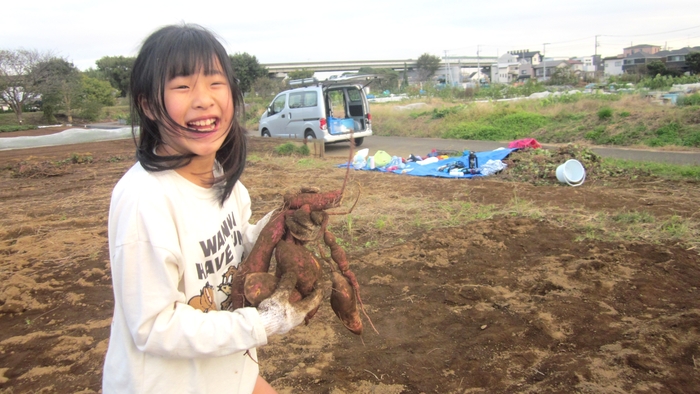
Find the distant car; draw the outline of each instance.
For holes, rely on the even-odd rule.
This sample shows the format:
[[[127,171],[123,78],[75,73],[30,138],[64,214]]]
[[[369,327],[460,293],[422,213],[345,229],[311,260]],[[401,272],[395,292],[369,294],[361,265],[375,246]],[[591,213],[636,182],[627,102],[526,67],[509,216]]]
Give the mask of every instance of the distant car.
[[[261,117],[258,131],[262,137],[304,138],[321,139],[326,143],[349,141],[352,136],[357,146],[362,145],[364,138],[372,135],[370,110],[364,88],[378,77],[371,75],[355,75],[320,81],[313,78],[290,81],[290,86],[300,86],[280,93],[273,100]]]

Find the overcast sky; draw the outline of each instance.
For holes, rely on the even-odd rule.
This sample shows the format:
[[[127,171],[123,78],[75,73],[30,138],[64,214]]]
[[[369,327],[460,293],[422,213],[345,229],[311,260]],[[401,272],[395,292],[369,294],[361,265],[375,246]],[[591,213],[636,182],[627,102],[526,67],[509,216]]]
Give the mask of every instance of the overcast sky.
[[[492,1],[448,0],[420,1],[412,0],[292,1],[266,0],[230,1],[72,0],[44,0],[2,2],[0,24],[0,49],[32,49],[51,52],[72,62],[81,69],[95,68],[95,61],[105,56],[135,56],[143,39],[160,26],[183,22],[200,24],[218,34],[230,54],[244,52],[256,56],[260,64],[309,61],[417,59],[424,52],[432,55],[477,56],[497,56],[512,50],[542,50],[546,42],[546,56],[558,58],[593,55],[614,56],[630,45],[649,44],[676,49],[688,46],[700,46],[700,6],[696,0],[599,0],[577,1],[508,0]]]

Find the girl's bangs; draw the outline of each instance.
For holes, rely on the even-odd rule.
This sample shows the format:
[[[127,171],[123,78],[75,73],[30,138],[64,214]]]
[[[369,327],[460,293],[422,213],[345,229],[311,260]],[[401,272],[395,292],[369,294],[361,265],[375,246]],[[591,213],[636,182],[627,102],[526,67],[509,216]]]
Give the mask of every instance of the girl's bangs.
[[[170,65],[166,71],[166,80],[170,80],[179,76],[185,76],[195,74],[202,70],[207,75],[213,74],[217,69],[226,74],[225,66],[218,63],[223,61],[219,49],[209,41],[196,36],[184,38],[177,44],[173,46],[164,64]]]

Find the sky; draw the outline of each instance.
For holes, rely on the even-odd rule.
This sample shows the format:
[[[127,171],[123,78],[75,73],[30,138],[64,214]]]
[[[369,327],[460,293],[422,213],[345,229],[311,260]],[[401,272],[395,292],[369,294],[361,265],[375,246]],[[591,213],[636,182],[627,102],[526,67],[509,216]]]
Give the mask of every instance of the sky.
[[[31,1],[7,1],[0,9],[0,49],[28,49],[48,52],[72,62],[80,69],[96,68],[95,61],[106,56],[136,56],[141,43],[148,35],[160,27],[171,24],[196,23],[216,33],[230,54],[247,53],[256,57],[261,64],[326,61],[415,59],[426,53],[436,56],[477,56],[496,57],[513,50],[544,51],[547,58],[568,58],[594,55],[615,56],[631,45],[648,44],[670,49],[700,45],[700,7],[695,0],[602,0],[574,1],[511,0],[489,1],[457,0],[420,1],[414,0],[293,1],[267,0],[230,1],[76,0],[35,0]]]

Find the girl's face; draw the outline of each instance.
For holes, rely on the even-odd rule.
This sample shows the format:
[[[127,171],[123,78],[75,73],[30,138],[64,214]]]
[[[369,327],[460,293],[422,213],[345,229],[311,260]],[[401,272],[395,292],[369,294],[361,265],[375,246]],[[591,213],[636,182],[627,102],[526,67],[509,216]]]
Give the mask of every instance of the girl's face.
[[[234,111],[231,89],[221,66],[217,60],[216,66],[209,75],[205,74],[202,67],[198,73],[185,76],[178,76],[165,83],[164,102],[167,113],[176,123],[188,129],[161,130],[161,135],[165,146],[159,146],[156,152],[160,154],[184,154],[193,153],[203,158],[213,160],[231,127]],[[167,124],[160,127],[168,127]]]

